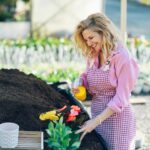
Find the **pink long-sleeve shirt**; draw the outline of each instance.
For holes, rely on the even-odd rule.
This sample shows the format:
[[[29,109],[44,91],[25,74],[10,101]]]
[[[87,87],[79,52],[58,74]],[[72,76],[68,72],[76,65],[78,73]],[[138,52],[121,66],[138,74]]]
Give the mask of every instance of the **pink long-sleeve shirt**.
[[[121,112],[123,109],[125,107],[130,103],[129,100],[131,93],[131,92],[133,89],[136,81],[138,77],[139,72],[139,68],[136,62],[125,47],[121,44],[118,44],[115,49],[116,50],[112,51],[110,58],[109,75],[110,82],[112,86],[116,87],[116,92],[115,96],[111,99],[107,105],[110,108],[114,111],[117,112]],[[91,66],[88,60],[87,62],[87,66],[86,70],[81,76],[84,82],[84,86],[88,88],[87,77],[87,70],[90,69]],[[97,68],[98,66],[98,59],[97,57],[94,61],[93,66],[94,64]]]

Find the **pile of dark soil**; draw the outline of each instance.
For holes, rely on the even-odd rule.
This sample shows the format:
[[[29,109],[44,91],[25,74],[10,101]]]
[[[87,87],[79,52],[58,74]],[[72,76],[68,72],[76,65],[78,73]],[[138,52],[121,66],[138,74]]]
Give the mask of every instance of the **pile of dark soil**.
[[[87,113],[79,102],[75,100],[67,90],[61,89],[57,86],[59,84],[55,84],[49,85],[45,82],[37,78],[33,75],[32,74],[28,75],[24,74],[24,73],[19,71],[19,70],[14,69],[6,70],[8,69],[4,69],[0,70],[0,123],[7,122],[14,122],[20,125],[20,130],[35,131],[44,131],[47,127],[48,123],[47,121],[43,122],[42,123],[39,119],[39,114],[53,109],[58,109],[64,106],[64,105],[68,105],[69,106],[75,104],[81,107],[82,112],[78,117],[76,123],[77,126],[82,125],[85,121],[89,119],[89,117]],[[103,150],[108,149],[105,147],[105,143],[101,137],[99,136],[93,131],[93,132],[86,135],[80,147],[80,150]],[[45,147],[45,149],[49,149],[47,148]]]

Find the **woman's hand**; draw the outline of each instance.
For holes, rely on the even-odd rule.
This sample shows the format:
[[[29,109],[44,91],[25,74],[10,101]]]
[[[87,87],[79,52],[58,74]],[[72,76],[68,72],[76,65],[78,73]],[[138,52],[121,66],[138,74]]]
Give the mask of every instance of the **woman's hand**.
[[[74,95],[78,93],[79,91],[79,89],[77,88],[72,88],[71,91],[72,94]]]
[[[111,115],[115,113],[111,108],[107,107],[104,111],[94,118],[90,120],[85,122],[81,127],[81,129],[77,130],[76,133],[80,133],[83,132],[81,136],[80,141],[82,141],[82,140],[86,134],[90,132],[103,122],[105,120],[111,116]]]
[[[79,85],[80,87],[83,83],[83,80],[80,78],[78,78],[72,83],[71,88],[71,93],[74,95],[78,93],[79,92],[80,92],[78,88]]]
[[[80,141],[82,141],[82,140],[86,134],[90,132],[96,128],[100,123],[101,122],[97,119],[99,118],[93,118],[93,119],[86,121],[81,127],[81,129],[77,130],[76,133],[80,133],[83,132],[80,138]]]

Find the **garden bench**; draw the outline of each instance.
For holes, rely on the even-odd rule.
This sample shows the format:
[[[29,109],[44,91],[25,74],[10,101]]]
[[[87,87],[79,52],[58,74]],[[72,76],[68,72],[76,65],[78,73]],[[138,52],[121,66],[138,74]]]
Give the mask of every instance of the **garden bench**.
[[[44,143],[43,140],[43,132],[35,131],[20,131],[19,134],[18,146],[15,148],[0,148],[0,150],[42,150],[44,149],[43,146],[44,148],[43,143]]]

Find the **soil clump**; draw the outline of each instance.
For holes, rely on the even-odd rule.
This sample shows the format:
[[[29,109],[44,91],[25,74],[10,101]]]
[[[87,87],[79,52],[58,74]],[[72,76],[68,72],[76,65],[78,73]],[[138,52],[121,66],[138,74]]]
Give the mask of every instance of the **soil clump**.
[[[66,89],[62,89],[57,86],[61,83],[56,83],[49,85],[44,81],[38,78],[31,74],[28,75],[16,69],[1,69],[0,72],[0,123],[7,122],[15,122],[20,126],[20,130],[33,131],[45,131],[48,124],[48,120],[43,122],[39,120],[39,115],[42,113],[50,110],[62,108],[65,105],[69,106],[73,105],[77,105],[81,108],[82,112],[77,118],[75,123],[77,126],[82,125],[85,121],[89,119],[89,114],[85,111],[83,106],[76,100],[72,96]],[[101,136],[97,135],[95,131],[93,131],[85,136],[80,146],[79,150],[107,150],[105,141],[103,140]],[[49,149],[45,144],[45,150]]]

